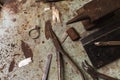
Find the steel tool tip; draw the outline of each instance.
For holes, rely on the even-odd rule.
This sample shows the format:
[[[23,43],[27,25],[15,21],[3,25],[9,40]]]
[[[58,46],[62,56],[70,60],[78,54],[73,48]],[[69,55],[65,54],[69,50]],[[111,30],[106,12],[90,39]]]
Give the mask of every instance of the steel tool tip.
[[[67,25],[72,23],[84,20],[88,19],[90,18],[86,15],[77,15],[77,16],[70,20],[66,23]]]
[[[98,46],[102,43],[99,42],[95,42],[94,45]]]

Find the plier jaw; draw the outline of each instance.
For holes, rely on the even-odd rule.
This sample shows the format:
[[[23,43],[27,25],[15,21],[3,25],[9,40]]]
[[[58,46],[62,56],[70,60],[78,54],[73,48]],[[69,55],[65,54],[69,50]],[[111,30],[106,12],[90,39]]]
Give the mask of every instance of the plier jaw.
[[[114,78],[101,73],[98,72],[94,69],[96,68],[94,68],[90,65],[89,65],[87,61],[83,61],[82,64],[83,69],[94,79],[92,80],[99,80],[99,78],[106,80],[120,80],[115,78]]]

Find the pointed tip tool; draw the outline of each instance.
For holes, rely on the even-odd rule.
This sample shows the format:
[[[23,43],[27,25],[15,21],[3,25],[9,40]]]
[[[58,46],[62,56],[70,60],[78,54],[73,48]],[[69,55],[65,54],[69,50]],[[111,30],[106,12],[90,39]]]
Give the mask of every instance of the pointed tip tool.
[[[78,14],[78,15],[70,20],[66,23],[67,25],[72,23],[84,20],[88,19],[90,18],[86,15]]]

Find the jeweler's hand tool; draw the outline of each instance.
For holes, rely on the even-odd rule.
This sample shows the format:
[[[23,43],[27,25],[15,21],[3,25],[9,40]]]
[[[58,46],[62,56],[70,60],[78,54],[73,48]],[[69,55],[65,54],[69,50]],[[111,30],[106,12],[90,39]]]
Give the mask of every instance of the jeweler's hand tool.
[[[84,61],[82,64],[83,69],[89,74],[90,74],[90,75],[93,79],[94,80],[99,80],[99,78],[106,80],[120,80],[106,75],[98,72],[90,65],[89,65],[87,61]]]
[[[35,28],[30,30],[29,32],[29,36],[33,39],[36,39],[40,37],[40,27],[39,26],[35,26]]]
[[[109,15],[110,14],[119,9],[120,9],[120,0],[94,0],[88,3],[78,10],[77,11],[78,15],[76,16],[72,19],[67,22],[67,24],[70,24],[75,22],[82,21],[85,26],[87,25],[91,26],[95,25],[94,22],[97,21],[105,16]]]
[[[46,27],[50,28],[48,29],[49,31],[49,38],[51,38],[53,42],[56,49],[56,51],[57,51],[63,55],[61,56],[64,56],[69,62],[72,66],[73,68],[74,66],[75,71],[79,74],[81,75],[82,79],[82,80],[86,80],[83,73],[82,72],[76,64],[75,64],[71,58],[65,51],[62,47],[59,40],[58,39],[55,33],[54,33],[52,29],[51,22],[49,21],[46,22]]]
[[[120,46],[120,41],[109,41],[103,42],[99,41],[101,42],[95,42],[94,44],[97,46]]]
[[[49,54],[47,58],[47,62],[45,68],[44,73],[42,77],[42,80],[47,80],[49,71],[50,69],[51,62],[52,58],[52,54]]]

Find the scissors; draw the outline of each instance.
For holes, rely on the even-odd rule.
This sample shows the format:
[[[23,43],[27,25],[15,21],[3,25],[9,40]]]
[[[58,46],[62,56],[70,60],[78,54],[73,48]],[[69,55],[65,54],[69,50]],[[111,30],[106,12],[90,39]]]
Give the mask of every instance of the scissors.
[[[34,28],[29,31],[29,35],[32,39],[36,39],[40,37],[40,27],[39,26],[35,26],[35,28]],[[34,35],[32,34],[35,33]],[[37,34],[36,35],[36,33],[37,33]]]

